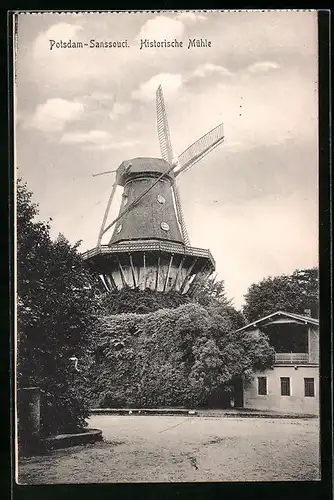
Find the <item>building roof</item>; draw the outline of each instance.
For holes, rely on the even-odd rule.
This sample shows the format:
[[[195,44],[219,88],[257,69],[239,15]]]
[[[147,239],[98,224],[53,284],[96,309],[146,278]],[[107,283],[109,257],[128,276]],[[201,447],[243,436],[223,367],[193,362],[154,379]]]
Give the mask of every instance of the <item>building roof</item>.
[[[174,175],[173,168],[171,171],[171,166],[168,162],[161,158],[149,157],[137,157],[127,160],[123,161],[120,165],[117,170],[117,181],[119,185],[124,186],[129,179],[134,178],[140,174],[144,174],[148,175],[153,174],[157,177],[164,173],[169,180],[173,180],[175,176]]]
[[[246,330],[252,327],[257,327],[262,325],[268,322],[268,320],[274,319],[276,317],[285,317],[296,321],[301,323],[308,324],[319,325],[319,320],[311,317],[299,314],[281,311],[276,312],[271,314],[254,321],[235,331],[236,332]]]

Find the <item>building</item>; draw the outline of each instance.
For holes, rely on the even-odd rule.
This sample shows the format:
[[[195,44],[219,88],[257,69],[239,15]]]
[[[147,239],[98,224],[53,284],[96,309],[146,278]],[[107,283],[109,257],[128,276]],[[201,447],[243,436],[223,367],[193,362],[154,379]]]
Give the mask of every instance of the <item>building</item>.
[[[190,246],[185,237],[185,226],[182,221],[180,204],[175,186],[175,175],[172,167],[167,161],[157,158],[141,157],[122,162],[117,171],[115,184],[123,188],[122,200],[119,212],[118,220],[108,245],[99,244],[94,248],[82,254],[88,266],[100,276],[103,288],[107,292],[116,291],[126,287],[142,290],[149,289],[161,292],[175,290],[181,293],[191,293],[202,279],[206,279],[215,270],[215,262],[209,250]]]
[[[139,290],[150,289],[162,293],[174,290],[191,295],[199,284],[215,271],[215,262],[209,250],[191,246],[183,215],[180,196],[176,181],[177,176],[186,171],[205,157],[224,141],[223,123],[212,129],[188,147],[179,156],[174,156],[172,148],[166,111],[161,84],[156,93],[157,129],[161,158],[138,157],[123,161],[117,170],[102,172],[96,175],[116,173],[115,178],[103,218],[96,247],[82,254],[83,258],[92,271],[99,275],[104,292],[111,292],[130,287]],[[107,223],[117,187],[123,188],[122,200],[118,215],[112,222]],[[113,227],[113,233],[108,245],[102,245],[102,238]]]
[[[263,372],[256,373],[250,384],[244,384],[242,398],[239,406],[252,409],[281,411],[290,413],[319,414],[319,321],[311,316],[278,311],[249,324],[237,331],[243,331],[262,332],[268,336],[271,344],[275,350],[275,360],[274,367]]]

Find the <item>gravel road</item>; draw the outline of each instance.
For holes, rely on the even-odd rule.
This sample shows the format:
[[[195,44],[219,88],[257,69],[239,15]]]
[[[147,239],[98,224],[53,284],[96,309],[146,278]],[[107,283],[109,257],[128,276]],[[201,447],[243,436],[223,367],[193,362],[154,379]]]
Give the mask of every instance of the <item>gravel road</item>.
[[[294,419],[186,417],[163,416],[126,416],[96,415],[89,418],[89,426],[103,430],[104,442],[54,451],[46,456],[23,458],[19,467],[19,484],[145,482],[240,481],[282,481],[315,480],[320,479],[319,464],[319,419],[302,420]]]

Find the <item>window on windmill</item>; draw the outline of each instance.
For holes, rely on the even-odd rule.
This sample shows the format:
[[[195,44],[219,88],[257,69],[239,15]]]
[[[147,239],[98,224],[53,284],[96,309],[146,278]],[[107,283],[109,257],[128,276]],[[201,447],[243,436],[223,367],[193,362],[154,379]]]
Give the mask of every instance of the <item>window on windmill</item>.
[[[161,204],[164,204],[166,200],[165,199],[160,193],[157,197],[157,201]]]
[[[117,228],[116,232],[117,230],[117,233],[120,233],[122,229],[122,224],[120,224]]]
[[[168,280],[168,287],[170,288],[171,287],[173,282],[173,278],[171,277],[169,277]]]
[[[165,230],[163,231],[167,231],[169,230],[169,226],[168,223],[164,222],[161,222],[160,227],[161,225],[161,229]]]
[[[123,195],[123,206],[126,206],[128,202],[128,196],[127,195]]]

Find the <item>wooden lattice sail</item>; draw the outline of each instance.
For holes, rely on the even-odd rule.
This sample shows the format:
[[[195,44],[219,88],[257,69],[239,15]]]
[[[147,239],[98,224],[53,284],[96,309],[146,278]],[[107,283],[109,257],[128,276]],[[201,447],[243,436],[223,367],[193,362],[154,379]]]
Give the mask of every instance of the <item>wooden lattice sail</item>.
[[[116,172],[116,176],[102,222],[96,247],[82,254],[87,262],[100,276],[104,287],[109,291],[120,289],[126,286],[142,289],[148,288],[164,292],[173,289],[185,293],[191,293],[195,288],[198,281],[210,275],[215,270],[215,262],[209,250],[191,247],[183,215],[180,197],[175,178],[203,158],[224,140],[222,124],[210,131],[193,144],[174,160],[166,111],[161,86],[159,86],[156,95],[158,136],[162,158],[140,157],[122,162]],[[106,224],[117,186],[124,188],[118,217],[107,226]],[[108,245],[101,245],[103,235],[112,229],[112,234]]]

